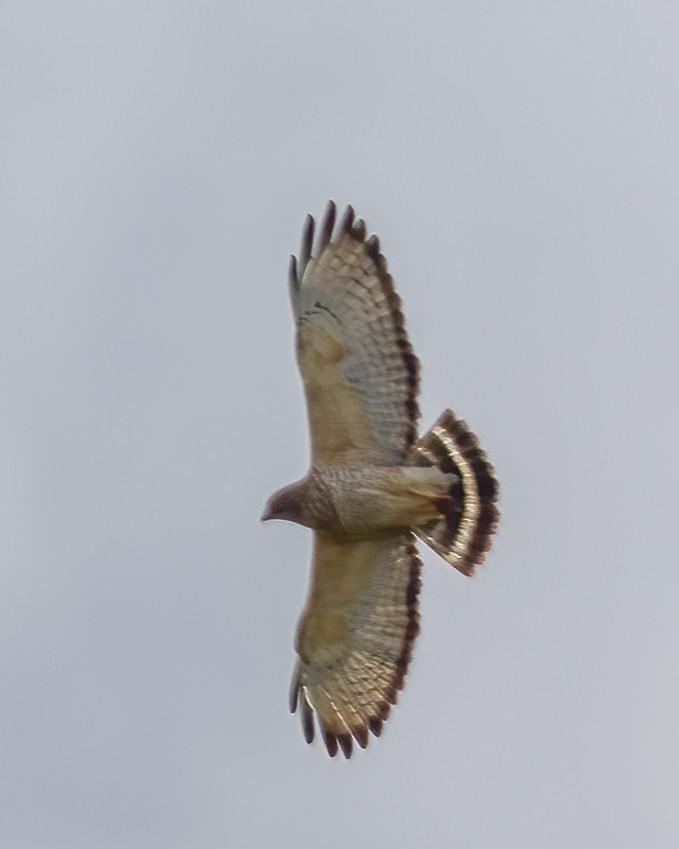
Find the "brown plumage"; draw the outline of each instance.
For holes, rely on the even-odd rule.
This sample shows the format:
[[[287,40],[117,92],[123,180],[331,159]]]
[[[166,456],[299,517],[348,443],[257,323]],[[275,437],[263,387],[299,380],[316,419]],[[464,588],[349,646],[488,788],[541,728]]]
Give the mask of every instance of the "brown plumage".
[[[371,734],[378,736],[404,682],[419,626],[420,563],[415,544],[415,534],[466,576],[485,558],[497,523],[497,484],[492,466],[468,426],[447,410],[421,439],[417,439],[419,364],[407,338],[401,306],[375,235],[366,240],[366,226],[348,206],[339,227],[335,227],[336,209],[331,201],[314,247],[314,218],[308,216],[298,263],[293,256],[290,266],[290,291],[297,328],[297,358],[305,389],[312,448],[311,469],[305,478],[272,495],[262,519],[282,518],[304,525],[314,530],[314,551],[309,596],[297,630],[296,649],[299,656],[291,688],[291,710],[300,710],[306,742],[314,740],[316,719],[329,754],[352,755],[353,740],[364,749]]]

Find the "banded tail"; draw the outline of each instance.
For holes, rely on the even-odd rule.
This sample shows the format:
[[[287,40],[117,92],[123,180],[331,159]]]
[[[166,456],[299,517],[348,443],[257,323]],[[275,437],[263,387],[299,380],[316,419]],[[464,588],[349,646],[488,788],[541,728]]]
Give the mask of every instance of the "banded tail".
[[[442,500],[439,507],[443,516],[413,530],[417,535],[442,557],[465,575],[471,575],[477,565],[483,562],[492,544],[492,536],[498,523],[499,513],[496,503],[498,496],[498,486],[493,467],[479,443],[464,421],[458,420],[450,410],[446,410],[413,448],[411,460],[418,465],[435,465],[443,472],[456,474],[456,479],[449,489],[449,498]]]

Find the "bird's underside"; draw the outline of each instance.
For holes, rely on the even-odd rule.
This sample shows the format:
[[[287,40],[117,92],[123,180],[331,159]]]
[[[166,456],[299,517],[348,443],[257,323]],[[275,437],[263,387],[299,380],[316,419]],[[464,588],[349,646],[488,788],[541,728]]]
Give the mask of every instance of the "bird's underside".
[[[348,207],[340,225],[335,227],[335,206],[331,201],[314,245],[314,219],[307,219],[299,262],[293,257],[290,270],[290,291],[297,329],[297,358],[305,389],[311,440],[312,465],[306,477],[272,495],[263,518],[283,518],[308,526],[315,532],[310,592],[298,627],[296,646],[298,658],[291,689],[291,710],[300,709],[306,741],[313,741],[316,719],[329,753],[351,756],[353,741],[365,748],[370,733],[378,736],[403,684],[419,626],[420,561],[415,544],[416,535],[461,572],[469,576],[487,553],[497,521],[497,484],[492,467],[467,425],[446,410],[424,436],[417,438],[419,366],[406,335],[400,303],[375,236],[366,239],[365,226]]]

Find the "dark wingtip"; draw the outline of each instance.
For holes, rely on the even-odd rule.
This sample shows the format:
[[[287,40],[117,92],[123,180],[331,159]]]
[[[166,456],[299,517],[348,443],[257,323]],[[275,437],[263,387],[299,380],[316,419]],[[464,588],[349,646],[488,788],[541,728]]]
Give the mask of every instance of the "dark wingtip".
[[[384,719],[380,716],[374,716],[369,719],[369,724],[370,730],[375,737],[380,737],[383,729]]]
[[[386,272],[386,262],[380,252],[380,244],[378,236],[376,234],[372,234],[366,242],[366,248],[368,253],[378,266],[378,268],[382,268]],[[380,263],[384,264],[381,267]]]
[[[353,728],[353,734],[355,739],[359,746],[363,749],[367,747],[369,739],[369,730],[367,726],[362,726],[359,728]]]
[[[334,758],[338,751],[338,737],[334,734],[324,729],[322,729],[323,738],[329,755]]]
[[[289,707],[292,714],[296,712],[299,700],[299,679],[296,671],[291,685],[289,695]]]
[[[306,218],[304,226],[300,251],[300,266],[303,271],[312,255],[315,225],[315,221],[312,215],[308,214]]]
[[[308,702],[304,693],[302,693],[301,708],[301,714],[304,737],[307,743],[313,742],[314,738],[314,725],[313,712]]]
[[[361,242],[365,240],[366,232],[366,225],[364,220],[359,218],[354,223],[351,229],[351,234],[356,240]]]
[[[353,751],[352,736],[347,733],[345,734],[338,734],[336,738],[343,753],[345,758],[348,759],[351,757]]]
[[[328,203],[324,217],[320,233],[318,247],[317,249],[319,253],[330,243],[335,225],[336,217],[336,203],[331,199]]]
[[[352,228],[355,217],[355,213],[353,207],[349,204],[346,208],[344,213],[340,227],[341,233],[346,234],[350,233]]]
[[[295,255],[291,255],[290,259],[289,268],[289,283],[290,287],[293,292],[297,292],[299,289],[300,283],[297,270],[297,259]]]

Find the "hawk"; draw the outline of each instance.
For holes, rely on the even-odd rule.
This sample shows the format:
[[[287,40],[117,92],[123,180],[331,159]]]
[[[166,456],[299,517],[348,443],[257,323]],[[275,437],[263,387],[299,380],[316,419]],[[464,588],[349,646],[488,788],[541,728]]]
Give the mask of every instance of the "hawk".
[[[337,228],[335,205],[331,200],[315,241],[315,220],[309,215],[304,230],[299,262],[292,256],[288,280],[296,326],[296,352],[306,397],[311,443],[311,468],[305,477],[273,494],[261,519],[285,519],[309,527],[314,532],[312,569],[308,598],[298,626],[295,646],[298,656],[290,694],[291,712],[299,708],[306,742],[314,740],[316,719],[329,754],[352,755],[353,741],[364,749],[371,733],[378,737],[405,679],[419,625],[418,603],[421,564],[414,541],[418,537],[464,575],[470,575],[486,555],[498,520],[496,479],[492,467],[471,430],[448,409],[420,439],[417,434],[419,366],[407,336],[400,304],[376,235],[366,238],[366,226],[348,206]]]

